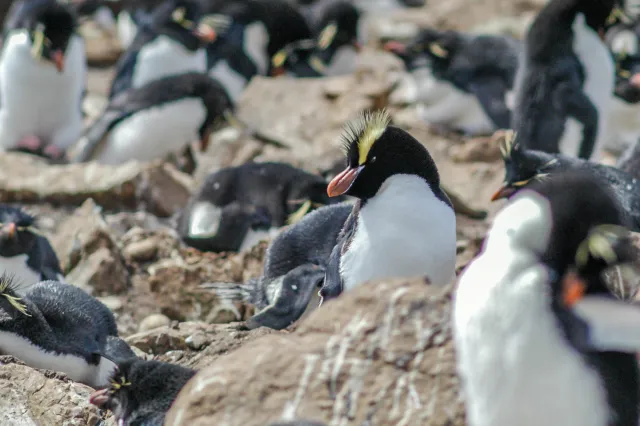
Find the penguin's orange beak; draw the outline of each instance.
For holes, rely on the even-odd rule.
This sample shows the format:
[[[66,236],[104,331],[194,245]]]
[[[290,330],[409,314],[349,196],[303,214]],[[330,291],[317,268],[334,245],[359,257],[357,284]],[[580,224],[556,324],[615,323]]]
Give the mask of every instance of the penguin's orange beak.
[[[284,67],[274,67],[271,72],[272,77],[277,77],[285,74],[285,70]]]
[[[94,392],[91,394],[89,400],[90,404],[100,407],[104,406],[109,400],[109,388],[105,388]]]
[[[335,197],[343,194],[347,192],[355,181],[357,177],[364,167],[365,166],[360,166],[356,168],[348,167],[343,171],[334,177],[329,184],[327,188],[327,194],[331,197]]]
[[[640,89],[640,73],[637,73],[631,77],[629,81],[632,86],[636,88]]]
[[[7,236],[11,239],[15,238],[16,232],[16,227],[15,223],[10,223],[6,225],[5,226]]]
[[[403,44],[397,41],[389,41],[383,45],[383,50],[394,53],[398,54],[402,54],[406,53],[406,46]]]
[[[59,49],[55,50],[52,54],[52,59],[59,73],[62,73],[64,70],[64,64],[65,60],[63,51]]]
[[[208,25],[203,24],[199,24],[193,32],[193,34],[203,42],[206,43],[212,43],[217,39],[217,35],[214,29]]]
[[[565,276],[562,281],[562,301],[566,307],[571,307],[581,300],[584,296],[586,292],[586,285],[584,281],[574,272],[570,271]]]
[[[205,153],[207,149],[209,144],[211,132],[210,130],[206,130],[201,138],[200,143],[200,151]]]
[[[505,185],[500,188],[492,195],[491,200],[491,201],[495,201],[499,199],[506,198],[507,198],[515,193],[516,189],[507,185]]]

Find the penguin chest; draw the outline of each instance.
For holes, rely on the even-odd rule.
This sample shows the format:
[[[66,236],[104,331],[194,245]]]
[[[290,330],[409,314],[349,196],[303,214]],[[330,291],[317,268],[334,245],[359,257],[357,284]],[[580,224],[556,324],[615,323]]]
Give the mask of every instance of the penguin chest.
[[[19,289],[20,293],[23,293],[32,286],[41,281],[41,274],[32,269],[27,263],[28,261],[28,257],[25,253],[20,255],[9,257],[0,256],[0,274],[6,274],[15,276]]]
[[[340,262],[340,272],[343,279],[345,290],[349,290],[367,281],[385,278],[427,276],[432,283],[440,285],[447,284],[454,276],[456,245],[455,216],[453,210],[433,194],[424,180],[414,175],[395,175],[387,179],[376,196],[368,200],[359,212],[355,231],[347,249],[342,255]]]
[[[109,133],[107,143],[99,158],[100,163],[115,164],[131,160],[148,161],[163,157],[182,148],[187,144],[198,139],[198,133],[206,118],[207,113],[204,105],[199,98],[185,98],[168,103],[153,106],[135,113],[121,122]]]
[[[192,52],[176,41],[164,35],[160,35],[150,42],[141,48],[137,58],[132,82],[132,87],[138,88],[150,82],[163,77],[190,72],[206,72],[206,51],[202,48]]]
[[[454,303],[454,334],[457,352],[458,371],[462,379],[468,421],[470,426],[531,426],[552,425],[575,426],[603,426],[609,424],[609,409],[601,378],[568,343],[551,308],[546,270],[536,264],[533,256],[527,259],[524,269],[511,257],[514,253],[506,248],[498,253],[485,253],[470,265],[459,281]]]

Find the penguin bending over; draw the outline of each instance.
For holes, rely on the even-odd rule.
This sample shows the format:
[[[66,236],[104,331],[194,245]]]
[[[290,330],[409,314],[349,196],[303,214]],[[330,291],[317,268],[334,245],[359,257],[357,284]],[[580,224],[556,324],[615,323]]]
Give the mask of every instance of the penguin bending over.
[[[140,359],[130,359],[118,364],[114,374],[107,388],[94,392],[90,397],[90,403],[100,408],[112,411],[120,426],[162,426],[167,412],[180,391],[189,380],[195,375],[196,371],[173,364],[157,361],[148,361]]]
[[[77,32],[76,18],[67,7],[53,0],[40,0],[15,3],[5,32],[0,61],[0,150],[24,149],[58,159],[63,157],[66,149],[76,142],[82,131],[83,123],[81,104],[85,89],[87,70],[84,42]]]
[[[126,343],[114,344],[119,340],[115,320],[110,310],[99,301],[75,286],[52,281],[44,281],[34,285],[22,298],[16,293],[12,279],[5,275],[0,280],[0,352],[17,357],[33,368],[45,369],[63,372],[73,380],[95,387],[106,386],[116,367],[115,361],[126,359],[135,356]]]
[[[53,280],[60,281],[64,280],[58,258],[47,238],[42,235],[35,225],[35,218],[20,208],[0,204],[0,274],[12,276],[14,280],[13,288],[21,293],[27,291],[30,287],[43,280]]]
[[[628,173],[615,167],[608,166],[582,159],[560,154],[553,154],[524,148],[516,139],[515,135],[511,132],[502,143],[501,148],[505,169],[505,179],[503,185],[493,195],[491,199],[493,201],[503,198],[509,198],[519,191],[536,182],[542,181],[564,171],[571,170],[587,170],[602,182],[608,184],[628,218],[632,230],[640,233],[640,180]]]
[[[454,298],[453,331],[457,352],[457,363],[466,404],[467,420],[470,426],[526,426],[553,425],[576,426],[637,426],[639,417],[640,385],[636,353],[640,348],[640,306],[617,299],[606,286],[601,274],[608,268],[634,261],[634,249],[617,201],[606,185],[586,171],[574,171],[554,176],[517,194],[496,217],[480,254],[462,273]]]
[[[323,178],[284,163],[247,163],[240,166],[222,169],[209,175],[201,187],[191,199],[178,218],[177,231],[187,245],[203,251],[245,251],[262,240],[274,235],[280,227],[286,225],[288,221],[297,220],[313,208],[331,203],[326,194],[327,183]]]
[[[516,103],[514,113],[514,127],[525,147],[552,153],[561,153],[587,159],[598,155],[604,143],[614,87],[615,70],[611,54],[599,36],[613,8],[614,0],[551,0],[538,14],[527,33],[524,65],[518,75],[516,83]]]
[[[105,164],[120,164],[129,160],[146,161],[164,157],[183,148],[195,140],[199,140],[201,151],[207,150],[210,134],[214,126],[232,106],[223,87],[205,74],[195,73],[187,73],[166,77],[153,81],[139,88],[133,88],[121,93],[110,101],[102,115],[89,127],[74,149],[71,161],[78,162],[95,161]]]
[[[337,241],[338,236],[353,207],[348,202],[322,207],[308,214],[298,222],[286,228],[273,240],[266,252],[264,266],[261,278],[249,280],[247,284],[219,283],[203,284],[203,288],[213,290],[221,300],[240,300],[255,306],[257,313],[246,321],[247,328],[252,329],[263,326],[278,330],[286,328],[318,305],[312,301],[323,281],[330,254]]]
[[[335,297],[368,281],[383,278],[426,276],[434,285],[446,285],[454,276],[456,249],[456,218],[451,203],[442,190],[436,165],[426,148],[404,130],[389,125],[390,118],[386,110],[365,114],[357,120],[347,124],[343,137],[347,159],[347,168],[331,180],[327,190],[329,196],[350,195],[358,198],[331,254],[321,295],[323,299]]]
[[[123,54],[116,65],[116,75],[113,80],[108,99],[112,99],[117,95],[131,88],[140,88],[151,82],[164,77],[191,72],[207,72],[207,62],[206,45],[214,41],[216,36],[213,29],[199,22],[202,16],[199,4],[196,0],[166,0],[154,9],[148,25],[141,26],[132,44]]]

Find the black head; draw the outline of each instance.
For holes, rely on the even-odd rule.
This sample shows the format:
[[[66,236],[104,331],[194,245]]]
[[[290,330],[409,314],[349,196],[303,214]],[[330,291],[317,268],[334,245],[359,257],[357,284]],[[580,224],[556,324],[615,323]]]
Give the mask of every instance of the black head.
[[[271,61],[271,75],[275,77],[286,74],[288,71],[297,77],[304,78],[323,77],[326,73],[326,64],[316,55],[318,48],[317,40],[306,39],[294,42],[289,44],[274,55]]]
[[[147,361],[135,358],[120,362],[109,387],[95,392],[90,396],[90,402],[98,407],[112,411],[115,417],[125,425],[136,424],[162,424],[165,415],[181,389],[195,373],[195,371],[176,365],[157,361]],[[151,420],[159,422],[152,423]]]
[[[517,142],[515,132],[509,131],[501,142],[500,147],[505,168],[505,177],[503,185],[490,199],[493,201],[503,198],[509,198],[518,191],[537,181],[543,180],[550,176],[550,173],[557,170],[561,166],[559,160],[552,154],[545,153],[540,151],[528,150],[524,148]]]
[[[356,7],[350,2],[344,1],[336,1],[327,6],[320,20],[319,25],[320,30],[317,37],[319,49],[336,48],[350,44],[359,49],[358,36],[358,25],[360,17],[360,13]]]
[[[587,24],[595,31],[602,34],[614,10],[616,0],[553,0],[545,7],[545,11],[548,16],[553,16],[561,22],[572,22],[577,14],[583,14]],[[552,24],[558,24],[558,21]]]
[[[365,113],[357,119],[347,124],[343,136],[344,145],[347,157],[347,168],[333,179],[328,186],[327,192],[331,197],[346,194],[365,200],[373,197],[387,179],[396,174],[407,174],[416,175],[424,179],[436,194],[440,192],[440,180],[436,165],[426,148],[419,142],[404,130],[389,125],[390,117],[385,110]]]
[[[616,56],[616,76],[615,95],[626,102],[634,104],[640,102],[640,55],[631,55],[621,54]]]
[[[400,57],[405,63],[406,68],[410,71],[423,65],[423,61],[436,75],[444,73],[447,70],[457,51],[463,43],[463,39],[459,32],[451,31],[439,31],[435,29],[425,28],[410,42],[406,46],[396,42],[390,42],[385,44],[384,48]]]
[[[562,278],[569,270],[576,274],[585,286],[583,290],[591,293],[608,292],[601,273],[609,267],[634,261],[634,251],[623,212],[610,188],[588,170],[574,170],[556,174],[546,180],[532,184],[529,188],[543,197],[548,203],[551,228],[545,251],[541,255],[541,260]],[[567,296],[558,281],[556,291],[557,295]]]
[[[39,232],[35,225],[35,218],[20,208],[4,205],[0,205],[0,256],[5,257],[11,257],[23,254],[28,254],[36,242]]]
[[[27,6],[34,8],[33,13],[29,14],[26,25],[32,45],[31,52],[34,58],[38,60],[45,60],[54,64],[59,72],[64,72],[64,67],[65,57],[71,38],[75,33],[77,26],[76,18],[69,8],[57,2],[45,1],[35,1],[34,6]]]
[[[194,51],[216,40],[216,34],[214,29],[210,26],[200,21],[202,17],[200,4],[194,0],[167,0],[155,9],[151,18],[151,25],[157,33],[167,36],[179,42],[188,49]]]

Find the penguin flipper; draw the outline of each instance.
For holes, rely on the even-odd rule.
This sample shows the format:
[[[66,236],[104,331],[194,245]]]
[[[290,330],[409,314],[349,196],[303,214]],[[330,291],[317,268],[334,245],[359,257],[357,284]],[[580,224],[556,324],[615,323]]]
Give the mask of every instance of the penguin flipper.
[[[583,125],[583,135],[578,154],[579,158],[589,159],[595,147],[598,126],[599,122],[598,113],[594,105],[585,93],[581,91],[572,91],[568,94],[564,93],[568,115],[573,117]]]
[[[347,218],[341,231],[337,239],[337,242],[330,254],[326,270],[324,283],[320,291],[320,295],[323,301],[337,297],[343,292],[343,281],[340,272],[340,260],[342,255],[348,248],[351,239],[355,233],[359,208],[359,204],[356,204]]]
[[[506,95],[509,89],[505,82],[494,76],[490,76],[477,79],[469,85],[469,88],[478,100],[486,114],[487,114],[497,129],[506,129],[511,127],[511,112],[506,104]]]

